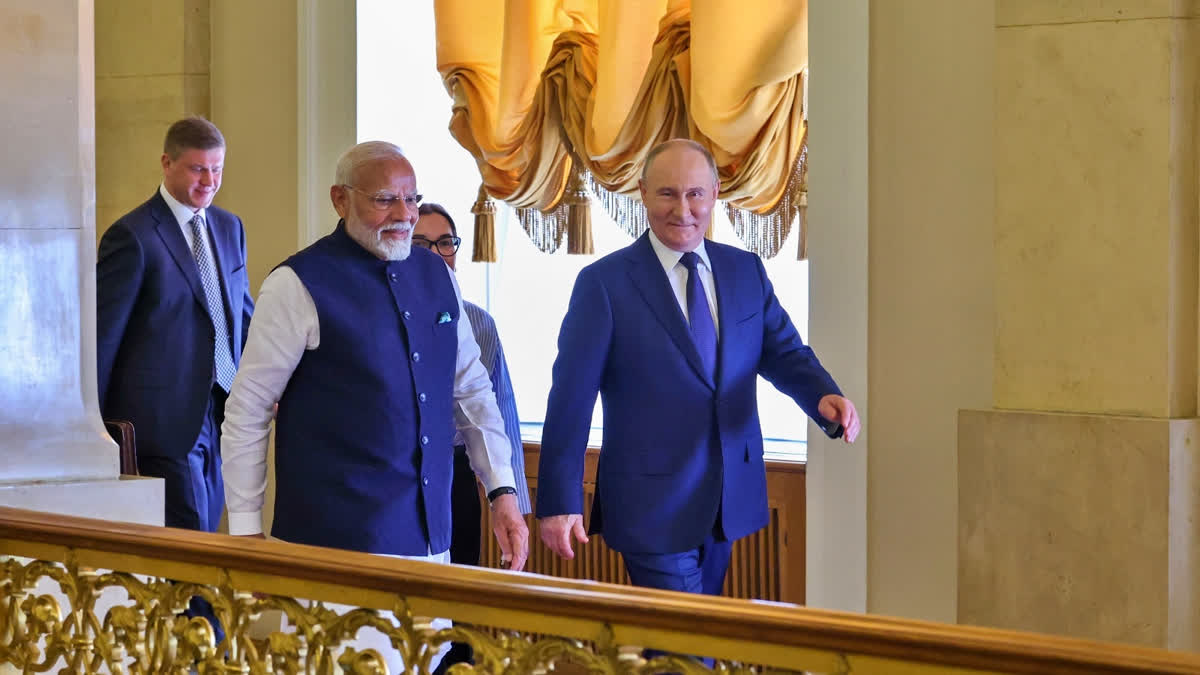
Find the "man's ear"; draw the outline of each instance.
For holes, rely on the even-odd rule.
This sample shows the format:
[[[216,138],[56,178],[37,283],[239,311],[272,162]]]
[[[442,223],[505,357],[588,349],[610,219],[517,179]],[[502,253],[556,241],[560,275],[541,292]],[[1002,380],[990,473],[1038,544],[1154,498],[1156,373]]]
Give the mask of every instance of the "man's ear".
[[[644,202],[646,201],[647,193],[647,188],[644,180],[639,179],[638,184],[639,189],[642,200]]]
[[[348,213],[349,205],[349,197],[348,190],[344,187],[340,185],[333,185],[330,189],[330,196],[333,207],[340,218],[344,219]]]

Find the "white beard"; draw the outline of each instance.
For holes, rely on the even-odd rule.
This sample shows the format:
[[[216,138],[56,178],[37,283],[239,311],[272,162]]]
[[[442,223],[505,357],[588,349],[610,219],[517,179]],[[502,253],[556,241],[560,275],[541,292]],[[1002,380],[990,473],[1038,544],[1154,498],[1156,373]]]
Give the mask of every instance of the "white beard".
[[[347,226],[347,232],[354,240],[375,256],[388,261],[402,261],[409,257],[411,250],[411,234],[415,227],[411,223],[403,222],[398,222],[383,227],[377,230],[368,230],[368,228]],[[408,233],[409,237],[401,240],[393,241],[385,240],[383,234],[391,231],[403,231]]]
[[[376,243],[375,253],[384,259],[390,261],[402,261],[409,257],[411,250],[411,239],[391,242],[379,238]]]

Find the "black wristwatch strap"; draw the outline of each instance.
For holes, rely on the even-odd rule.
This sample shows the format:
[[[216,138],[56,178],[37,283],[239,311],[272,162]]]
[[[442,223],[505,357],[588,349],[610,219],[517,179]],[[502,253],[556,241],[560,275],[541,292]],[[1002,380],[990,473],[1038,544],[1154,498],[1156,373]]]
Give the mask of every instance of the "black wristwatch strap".
[[[510,486],[503,486],[495,489],[488,493],[487,498],[490,503],[495,501],[499,497],[506,494],[510,494],[515,496],[517,492],[515,488]]]

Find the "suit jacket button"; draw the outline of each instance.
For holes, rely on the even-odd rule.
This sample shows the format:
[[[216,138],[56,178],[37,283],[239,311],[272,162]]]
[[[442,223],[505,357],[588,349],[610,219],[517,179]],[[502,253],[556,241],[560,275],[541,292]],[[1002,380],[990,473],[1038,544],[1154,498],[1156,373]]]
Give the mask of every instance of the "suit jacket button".
[[[412,356],[412,360],[415,362],[419,362],[420,360],[420,353],[418,352],[413,352]]]
[[[428,436],[423,435],[420,440],[422,445],[428,445],[429,441],[430,440]]]
[[[422,483],[424,486],[428,486],[430,482],[428,477],[426,476],[422,478]]]
[[[427,395],[424,393],[420,393],[418,396],[419,401],[423,403],[427,401]]]
[[[410,311],[404,311],[402,315],[405,320],[407,320],[411,319],[411,315],[412,316]]]

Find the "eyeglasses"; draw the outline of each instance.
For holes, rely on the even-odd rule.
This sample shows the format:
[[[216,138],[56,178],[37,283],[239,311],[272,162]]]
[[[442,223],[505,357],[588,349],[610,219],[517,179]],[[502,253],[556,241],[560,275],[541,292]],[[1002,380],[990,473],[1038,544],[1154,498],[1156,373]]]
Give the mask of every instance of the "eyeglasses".
[[[440,255],[444,257],[450,257],[455,255],[461,244],[461,238],[456,236],[448,235],[443,236],[435,241],[420,235],[414,235],[412,238],[413,243],[435,251]]]
[[[415,211],[419,206],[423,197],[420,193],[406,196],[399,196],[388,193],[368,193],[353,186],[347,185],[342,185],[342,187],[361,194],[369,198],[376,210],[383,211],[392,209],[398,201],[403,201],[408,209]]]

